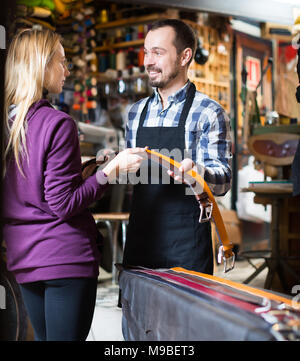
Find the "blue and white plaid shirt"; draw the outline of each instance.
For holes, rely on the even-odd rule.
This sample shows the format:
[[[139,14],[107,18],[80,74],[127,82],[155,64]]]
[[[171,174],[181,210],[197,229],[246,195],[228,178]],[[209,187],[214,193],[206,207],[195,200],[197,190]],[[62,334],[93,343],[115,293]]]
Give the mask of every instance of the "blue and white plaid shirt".
[[[185,126],[185,145],[193,161],[197,164],[200,174],[204,174],[204,178],[214,195],[220,196],[225,194],[230,189],[231,183],[231,146],[230,121],[223,108],[216,102],[201,92],[196,91],[195,97],[187,118]],[[147,114],[145,119],[144,126],[149,127],[155,127],[159,126],[168,127],[174,127],[178,126],[181,112],[182,111],[188,87],[190,83],[189,80],[186,85],[174,94],[170,96],[163,110],[160,96],[156,88],[154,90],[154,95],[149,104],[150,110]],[[128,120],[126,126],[126,145],[128,149],[136,146],[136,136],[140,118],[143,109],[148,98],[144,98],[134,104],[130,109],[128,115]]]

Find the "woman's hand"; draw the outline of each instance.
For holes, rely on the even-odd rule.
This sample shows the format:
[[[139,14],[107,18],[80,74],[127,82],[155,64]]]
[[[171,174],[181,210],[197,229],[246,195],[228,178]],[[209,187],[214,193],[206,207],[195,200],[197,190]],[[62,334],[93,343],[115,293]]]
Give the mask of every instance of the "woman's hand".
[[[110,182],[119,176],[120,173],[135,173],[140,167],[141,163],[146,157],[146,153],[145,148],[141,148],[135,147],[137,148],[128,148],[121,152],[105,166],[102,170],[107,176],[109,181]]]
[[[115,150],[109,148],[105,148],[98,151],[96,158],[97,164],[104,164],[109,161],[113,159],[118,153],[114,151]]]

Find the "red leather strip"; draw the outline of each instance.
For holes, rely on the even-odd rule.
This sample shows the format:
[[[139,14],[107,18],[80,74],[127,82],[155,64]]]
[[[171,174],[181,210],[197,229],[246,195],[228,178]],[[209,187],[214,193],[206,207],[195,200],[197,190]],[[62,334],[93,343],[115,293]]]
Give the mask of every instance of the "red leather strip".
[[[200,283],[203,285],[215,290],[216,291],[227,295],[247,302],[250,302],[257,305],[257,307],[265,305],[263,301],[264,299],[263,297],[251,294],[235,289],[224,284],[217,283],[212,280],[205,279],[201,277],[188,274],[181,273],[181,277],[183,277],[196,283]],[[178,275],[178,272],[176,272],[171,269],[171,270],[166,271],[169,273]]]
[[[279,295],[269,292],[266,290],[257,289],[244,284],[242,284],[226,279],[198,272],[192,271],[187,270],[181,267],[170,268],[178,273],[184,273],[193,275],[209,279],[222,284],[227,285],[236,289],[268,299],[279,303],[283,303],[298,310],[300,309],[300,302],[293,302],[289,299]]]
[[[254,313],[257,306],[237,299],[230,296],[228,296],[202,285],[186,279],[186,278],[178,276],[164,272],[159,272],[159,271],[139,269],[137,272],[140,272],[160,277],[160,278],[169,280],[180,285],[183,285],[198,291],[202,293],[207,294],[214,298],[227,303],[244,310],[250,312]]]

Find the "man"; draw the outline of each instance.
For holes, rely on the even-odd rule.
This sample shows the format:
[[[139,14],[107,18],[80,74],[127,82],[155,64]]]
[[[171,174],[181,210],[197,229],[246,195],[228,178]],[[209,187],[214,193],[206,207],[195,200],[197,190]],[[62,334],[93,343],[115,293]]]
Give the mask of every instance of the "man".
[[[195,164],[198,170],[202,172],[214,195],[223,195],[230,189],[231,173],[230,165],[231,157],[230,125],[228,118],[220,105],[203,94],[195,90],[195,86],[187,78],[188,67],[194,56],[196,44],[195,34],[191,28],[180,20],[167,19],[155,22],[145,38],[144,47],[145,54],[144,63],[151,86],[155,88],[153,95],[134,104],[129,112],[126,133],[127,147],[146,146],[157,150],[166,149],[171,153],[175,149],[180,150],[182,155],[186,149],[190,157],[182,160],[182,172],[190,170]],[[185,194],[187,186],[173,181],[169,184],[162,184],[160,176],[160,184],[138,184],[134,186],[133,198],[123,262],[125,266],[142,266],[152,268],[166,268],[181,266],[191,270],[213,274],[213,258],[210,222],[199,223],[199,206],[194,196]]]

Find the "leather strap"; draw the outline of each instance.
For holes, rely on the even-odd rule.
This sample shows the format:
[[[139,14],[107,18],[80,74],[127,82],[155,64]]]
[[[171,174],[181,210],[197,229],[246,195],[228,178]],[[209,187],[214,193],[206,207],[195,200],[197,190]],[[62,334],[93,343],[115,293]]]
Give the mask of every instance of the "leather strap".
[[[224,256],[227,258],[235,257],[232,251],[233,247],[233,243],[229,239],[222,217],[217,204],[213,195],[210,189],[207,184],[201,176],[194,170],[189,170],[184,176],[184,181],[190,186],[194,193],[198,202],[202,194],[206,192],[210,201],[213,205],[212,212],[212,217],[216,226],[218,236],[219,240],[222,244],[224,252]],[[149,159],[159,163],[163,167],[171,170],[175,172],[179,173],[180,163],[162,154],[149,149],[145,150],[148,154]]]

